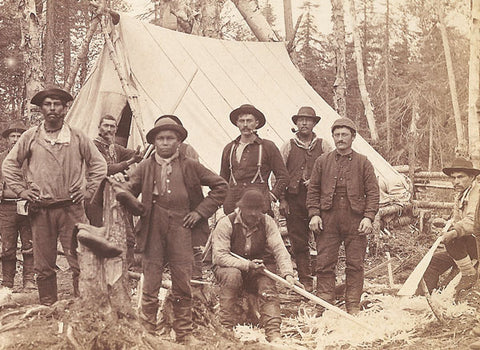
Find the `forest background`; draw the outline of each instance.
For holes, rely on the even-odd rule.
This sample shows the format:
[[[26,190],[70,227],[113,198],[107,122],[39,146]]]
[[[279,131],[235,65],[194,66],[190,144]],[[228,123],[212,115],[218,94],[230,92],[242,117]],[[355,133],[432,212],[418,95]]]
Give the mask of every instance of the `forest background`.
[[[258,33],[254,33],[242,16],[246,5],[265,19],[275,40],[286,40],[292,60],[308,82],[335,110],[356,121],[361,135],[392,165],[412,163],[425,170],[438,170],[450,163],[456,151],[467,152],[470,136],[470,152],[478,136],[478,118],[472,131],[469,122],[469,99],[470,21],[476,0],[404,0],[333,0],[329,1],[275,0],[171,0],[143,1],[109,0],[106,5],[116,11],[126,12],[155,24],[181,31],[229,40],[258,40]],[[104,42],[96,16],[97,6],[86,0],[0,0],[0,121],[4,127],[13,120],[21,119],[30,125],[38,121],[38,115],[28,102],[34,91],[48,85],[57,85],[75,93],[80,89]],[[293,34],[284,26],[283,6],[287,3],[293,5]],[[82,55],[85,39],[91,32],[92,36],[87,55]],[[411,157],[412,147],[416,157]]]

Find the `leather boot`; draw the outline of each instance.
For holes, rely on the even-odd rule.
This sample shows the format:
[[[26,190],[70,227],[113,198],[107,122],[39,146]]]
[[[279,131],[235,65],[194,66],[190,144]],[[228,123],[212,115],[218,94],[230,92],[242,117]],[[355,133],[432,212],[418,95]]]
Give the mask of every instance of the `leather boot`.
[[[173,326],[176,336],[176,343],[184,343],[187,337],[191,334],[193,330],[192,313],[192,303],[191,299],[173,298],[173,309],[175,320],[174,318]]]
[[[335,296],[335,276],[317,274],[317,278],[316,295],[317,296],[332,305],[334,305],[336,297]],[[325,310],[324,306],[320,306],[316,306],[317,313],[317,317],[322,316]]]
[[[14,260],[10,260],[2,259],[2,286],[9,288],[13,288],[14,284],[14,279],[16,271],[16,259]]]
[[[142,304],[142,307],[139,315],[140,321],[140,322],[143,326],[148,332],[152,333],[156,330],[157,324],[157,320],[158,304],[156,305],[149,305],[147,306]]]
[[[277,296],[272,294],[273,295],[259,296],[260,316],[260,325],[264,328],[267,341],[271,342],[277,339],[281,338],[280,330],[281,320],[281,316],[279,300]]]
[[[52,275],[42,279],[37,279],[37,285],[39,296],[40,304],[49,306],[53,304],[57,301],[57,282],[56,275]]]
[[[345,304],[346,309],[348,313],[354,315],[360,313],[360,303],[361,297],[363,290],[363,275],[359,275],[359,276],[347,273],[346,278]]]
[[[300,283],[302,283],[307,291],[310,292],[313,290],[311,271],[310,264],[310,256],[308,250],[307,252],[297,253],[295,258],[297,267],[297,271]]]
[[[23,254],[23,289],[26,290],[32,290],[36,288],[35,286],[34,273],[34,260],[33,255],[27,254]]]
[[[238,292],[235,288],[222,287],[221,293],[219,297],[220,307],[219,315],[221,324],[225,327],[230,330],[237,324],[237,317],[236,312],[237,308],[236,306],[238,302]]]

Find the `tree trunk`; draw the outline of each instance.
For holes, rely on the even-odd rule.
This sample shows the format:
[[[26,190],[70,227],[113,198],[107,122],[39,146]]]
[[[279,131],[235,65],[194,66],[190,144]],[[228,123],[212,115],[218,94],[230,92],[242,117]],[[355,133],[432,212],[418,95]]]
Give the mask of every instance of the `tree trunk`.
[[[392,140],[390,108],[389,81],[390,83],[389,76],[390,51],[389,42],[389,29],[390,19],[389,21],[390,4],[389,0],[386,0],[386,15],[385,38],[385,54],[384,52],[385,58],[385,107],[386,127],[387,137],[386,141],[387,145],[387,150],[390,151],[392,147]]]
[[[34,94],[42,89],[44,80],[43,65],[41,47],[41,16],[36,11],[36,4],[35,0],[30,0],[26,1],[21,1],[19,7],[19,12],[21,16],[21,35],[22,37],[20,46],[23,50],[24,65],[25,69],[24,75],[25,77],[25,89],[23,105],[23,111],[22,116],[26,117],[29,121],[31,120],[30,101]]]
[[[415,199],[414,179],[414,175],[416,159],[416,153],[415,153],[417,137],[417,122],[419,118],[418,111],[418,103],[416,95],[414,102],[413,100],[411,122],[408,134],[408,154],[409,176],[412,186],[411,191],[411,198]]]
[[[480,166],[480,143],[479,126],[478,107],[477,105],[480,98],[480,0],[472,0],[472,14],[470,26],[470,48],[469,71],[469,102],[468,115],[469,149],[472,160],[476,166]]]
[[[235,5],[245,20],[255,36],[260,41],[266,42],[271,41],[278,41],[277,37],[270,26],[258,7],[258,3],[254,0],[231,0]]]
[[[293,24],[292,7],[291,0],[283,0],[284,14],[284,19],[286,38],[286,42],[290,43],[294,38],[294,29]]]
[[[65,83],[69,73],[71,65],[71,47],[70,26],[71,22],[70,21],[70,5],[69,1],[65,0],[62,7],[63,21],[62,35],[63,37],[63,82]]]
[[[45,74],[45,81],[46,85],[53,85],[55,81],[55,33],[56,11],[56,0],[47,0],[46,25],[45,29],[44,44],[44,52]]]
[[[444,51],[447,70],[451,98],[453,107],[456,130],[457,138],[457,147],[460,152],[464,152],[467,147],[464,134],[463,127],[457,93],[455,74],[453,68],[453,67],[450,49],[444,17],[445,16],[443,6],[440,2],[437,6],[439,25]]]
[[[433,130],[433,118],[432,113],[429,113],[429,148],[428,167],[428,171],[430,172],[432,171],[433,161],[433,135],[434,137]]]
[[[350,12],[352,20],[353,35],[355,52],[355,56],[357,71],[358,83],[361,96],[363,104],[365,109],[365,113],[371,136],[371,140],[375,143],[378,142],[379,138],[377,130],[376,125],[375,117],[373,113],[373,109],[368,92],[365,81],[365,73],[363,68],[363,64],[361,43],[356,17],[356,13],[354,0],[349,0],[350,8]]]
[[[331,0],[332,10],[332,17],[334,38],[335,62],[336,78],[333,86],[334,92],[334,108],[341,117],[346,117],[346,58],[345,32],[344,15],[343,0]]]
[[[192,32],[192,34],[208,37],[215,38],[221,38],[220,21],[220,15],[221,9],[223,5],[223,1],[217,0],[205,0],[201,2],[200,7],[201,18],[198,24],[198,28],[195,28]]]

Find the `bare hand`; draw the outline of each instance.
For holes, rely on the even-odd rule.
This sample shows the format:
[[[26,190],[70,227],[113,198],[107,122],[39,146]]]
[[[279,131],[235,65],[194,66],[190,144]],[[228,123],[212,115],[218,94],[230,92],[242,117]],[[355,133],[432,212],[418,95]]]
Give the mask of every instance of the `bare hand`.
[[[306,188],[307,187],[308,187],[310,183],[311,180],[309,179],[305,180],[303,181],[305,182],[303,182]]]
[[[80,189],[72,189],[74,190],[70,190],[70,198],[71,198],[73,203],[80,203],[83,199],[84,201],[84,195],[82,190]]]
[[[259,259],[255,259],[249,262],[249,270],[251,270],[255,271],[260,269],[264,269],[265,267],[263,260]]]
[[[291,275],[287,275],[285,278],[285,279],[289,284],[293,286],[297,286],[303,289],[305,289],[304,285],[297,280],[292,276]]]
[[[279,211],[282,216],[286,217],[290,214],[288,202],[284,199],[282,199],[281,201],[280,199]]]
[[[360,223],[358,229],[359,234],[362,235],[367,235],[373,232],[373,227],[372,222],[370,218],[363,218]]]
[[[124,183],[128,180],[126,180],[126,176],[123,173],[119,172],[118,173],[111,175],[110,174],[110,178],[120,183]]]
[[[33,202],[37,201],[39,200],[40,192],[38,189],[34,188],[30,188],[23,191],[19,194],[19,197],[28,201]]]
[[[450,230],[442,235],[442,242],[447,243],[448,243],[454,239],[457,238],[458,234],[457,234],[456,230]]]
[[[183,227],[188,228],[192,228],[202,217],[199,213],[195,211],[192,211],[186,215],[183,220]]]
[[[320,233],[323,229],[323,223],[321,217],[317,215],[314,215],[310,220],[309,227],[313,232]]]
[[[133,162],[138,163],[143,160],[143,153],[145,152],[141,152],[141,146],[138,146],[135,152],[132,157],[133,161]]]

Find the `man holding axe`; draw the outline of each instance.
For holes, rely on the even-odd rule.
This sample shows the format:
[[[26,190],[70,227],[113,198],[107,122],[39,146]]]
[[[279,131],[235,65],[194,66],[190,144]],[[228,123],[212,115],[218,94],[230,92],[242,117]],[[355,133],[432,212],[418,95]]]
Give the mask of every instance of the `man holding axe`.
[[[276,264],[279,268],[279,273],[290,285],[299,284],[293,276],[293,268],[290,256],[284,245],[279,231],[274,219],[264,213],[264,195],[259,190],[250,189],[245,191],[237,205],[236,210],[220,220],[212,234],[212,241],[214,272],[222,291],[220,295],[220,322],[226,327],[231,329],[236,325],[237,309],[236,305],[240,291],[244,288],[248,292],[258,295],[258,299],[260,311],[260,323],[265,330],[267,340],[271,342],[280,338],[280,327],[281,321],[279,301],[274,281],[261,272],[267,267],[270,271],[276,271]]]
[[[442,240],[445,245],[445,250],[435,253],[424,275],[424,279],[430,292],[437,287],[439,276],[453,266],[457,265],[461,273],[461,279],[456,288],[457,297],[461,291],[468,290],[474,286],[477,280],[477,271],[472,262],[473,258],[478,260],[477,244],[475,235],[478,231],[474,230],[475,213],[479,200],[479,187],[476,180],[476,176],[480,174],[480,170],[473,167],[472,161],[462,158],[456,158],[451,166],[443,169],[443,172],[450,177],[456,194],[452,216],[450,229],[445,230],[442,236]]]

